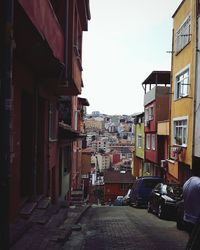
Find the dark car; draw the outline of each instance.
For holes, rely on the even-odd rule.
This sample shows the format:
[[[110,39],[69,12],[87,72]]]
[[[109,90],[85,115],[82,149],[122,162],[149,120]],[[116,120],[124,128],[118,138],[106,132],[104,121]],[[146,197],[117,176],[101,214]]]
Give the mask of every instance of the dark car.
[[[180,185],[176,184],[169,184],[159,183],[159,184],[155,186],[150,195],[148,203],[147,211],[155,213],[159,218],[165,218],[176,219],[176,203],[182,199],[182,188]]]
[[[184,220],[184,201],[183,199],[179,201],[176,204],[176,223],[177,229],[182,230],[186,230],[186,224]]]
[[[142,207],[146,208],[149,198],[150,193],[155,186],[163,181],[162,178],[155,176],[143,176],[137,178],[131,190],[130,195],[130,205],[137,207]]]

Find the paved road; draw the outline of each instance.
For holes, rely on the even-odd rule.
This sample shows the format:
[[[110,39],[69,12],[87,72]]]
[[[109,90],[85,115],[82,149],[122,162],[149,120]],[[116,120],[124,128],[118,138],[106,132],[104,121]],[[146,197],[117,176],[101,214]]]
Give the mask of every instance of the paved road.
[[[84,216],[80,222],[82,230],[73,232],[69,240],[64,244],[63,250],[137,250],[180,250],[184,250],[188,239],[187,233],[177,230],[176,225],[174,221],[161,220],[152,214],[148,214],[146,210],[130,207],[113,207],[91,207]]]

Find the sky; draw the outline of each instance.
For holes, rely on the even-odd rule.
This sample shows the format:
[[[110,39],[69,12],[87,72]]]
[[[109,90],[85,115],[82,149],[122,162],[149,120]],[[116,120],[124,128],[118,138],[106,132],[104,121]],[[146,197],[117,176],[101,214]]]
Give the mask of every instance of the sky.
[[[153,70],[170,70],[171,66],[171,55],[172,33],[173,21],[172,16],[182,0],[90,0],[91,19],[88,24],[88,31],[84,32],[83,37],[83,51],[82,58],[83,74],[82,72],[84,87],[82,90],[81,97],[86,98],[91,105],[87,108],[88,115],[93,111],[100,111],[100,113],[110,115],[130,115],[140,112],[144,110],[143,104],[144,94],[142,83]]]

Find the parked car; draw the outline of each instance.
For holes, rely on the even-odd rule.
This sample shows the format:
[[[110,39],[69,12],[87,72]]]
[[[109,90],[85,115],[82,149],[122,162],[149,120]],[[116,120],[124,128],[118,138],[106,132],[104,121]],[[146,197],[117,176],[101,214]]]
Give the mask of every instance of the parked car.
[[[148,205],[147,210],[148,212],[152,212],[156,214],[159,218],[166,218],[175,219],[176,217],[176,203],[182,199],[182,188],[180,185],[176,184],[170,184],[158,183],[152,191],[149,197]]]
[[[130,195],[130,205],[138,207],[147,207],[147,205],[149,198],[150,193],[155,186],[163,181],[161,177],[153,176],[144,176],[142,177],[138,177],[135,182],[131,190]]]
[[[127,193],[123,198],[123,205],[125,205],[125,206],[130,204],[130,195],[131,189],[129,189]]]
[[[122,206],[123,204],[123,196],[116,196],[118,197],[114,200],[113,205],[116,206]]]

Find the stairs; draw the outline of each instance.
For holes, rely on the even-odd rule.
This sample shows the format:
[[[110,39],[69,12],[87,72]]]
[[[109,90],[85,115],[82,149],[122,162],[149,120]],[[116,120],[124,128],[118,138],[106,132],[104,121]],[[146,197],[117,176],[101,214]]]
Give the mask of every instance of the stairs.
[[[83,190],[79,189],[77,189],[72,191],[71,190],[71,194],[70,205],[73,206],[81,206],[85,205],[84,200],[84,195]]]

